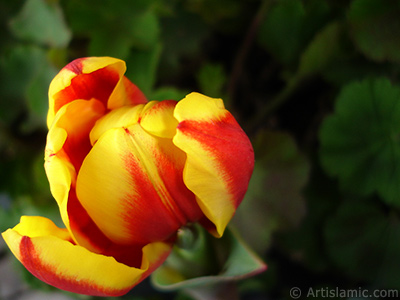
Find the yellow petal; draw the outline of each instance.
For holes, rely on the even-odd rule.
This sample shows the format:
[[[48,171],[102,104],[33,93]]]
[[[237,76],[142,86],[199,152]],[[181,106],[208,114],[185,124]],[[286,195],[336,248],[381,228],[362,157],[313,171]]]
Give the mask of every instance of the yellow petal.
[[[228,112],[225,108],[222,99],[216,98],[211,98],[196,92],[192,92],[179,102],[175,110],[174,115],[180,122],[184,120],[188,120],[202,122],[210,122],[220,120],[224,118]]]
[[[22,216],[19,224],[12,229],[22,235],[29,235],[29,237],[37,237],[49,235],[59,238],[66,241],[72,241],[69,233],[67,229],[63,229],[56,226],[52,221],[48,219],[43,217],[33,216]]]
[[[138,123],[125,128],[110,129],[100,137],[86,158],[78,175],[77,184],[77,197],[90,216],[107,237],[118,244],[146,243],[168,239],[183,225],[189,220],[194,221],[200,218],[202,214],[196,202],[193,194],[186,187],[183,182],[182,173],[186,155],[174,145],[171,140],[157,138],[145,132]]]
[[[50,220],[40,217],[21,217],[21,223],[1,234],[11,250],[21,263],[35,276],[41,280],[60,289],[76,293],[98,296],[118,296],[123,295],[147,276],[164,261],[170,251],[170,245],[163,243],[155,243],[144,246],[142,254],[142,262],[139,268],[130,267],[118,262],[114,258],[93,253],[82,247],[71,243],[67,231],[56,227]]]
[[[49,181],[52,194],[58,203],[62,220],[69,230],[71,230],[68,208],[68,201],[71,191],[75,185],[76,179],[76,175],[84,158],[89,151],[91,147],[89,139],[89,133],[96,120],[103,115],[105,108],[99,101],[93,99],[88,101],[82,100],[78,100],[71,102],[64,106],[59,110],[49,131],[47,138],[45,153],[45,169]],[[79,241],[78,232],[71,232],[76,242]]]
[[[140,115],[145,105],[136,105],[134,106],[125,106],[111,111],[97,121],[90,133],[90,140],[92,145],[94,145],[101,135],[110,129],[117,128],[129,127],[129,126],[137,123]]]
[[[89,57],[75,60],[62,69],[51,82],[49,90],[49,110],[47,120],[48,127],[50,127],[58,110],[65,105],[75,100],[80,99],[89,100],[93,98],[102,102],[105,107],[112,109],[129,104],[133,104],[146,103],[147,101],[144,95],[136,86],[123,76],[126,70],[125,62],[121,60],[109,57]]]
[[[225,108],[221,99],[213,99],[197,93],[191,93],[178,103],[175,109],[174,116],[179,122],[176,135],[173,140],[174,144],[188,155],[183,177],[186,185],[197,197],[198,203],[206,217],[216,226],[216,232],[211,232],[217,236],[221,236],[244,196],[251,176],[254,164],[254,155],[250,141],[233,117]]]
[[[90,150],[89,133],[96,120],[100,118],[104,112],[104,108],[101,103],[95,100],[88,101],[80,100],[76,100],[62,107],[55,118],[53,125],[50,129],[47,138],[45,153],[45,167],[51,190],[56,201],[60,206],[67,198],[71,184],[75,185],[76,174],[83,159]]]
[[[175,105],[176,107],[177,102],[172,100],[165,100],[160,102],[156,101],[149,102],[145,107],[140,119],[140,123],[142,127],[148,132],[156,136],[166,138],[171,138],[175,135],[178,122],[173,116]]]
[[[140,89],[128,79],[126,77],[122,76],[120,80],[117,84],[114,90],[110,96],[107,105],[108,110],[114,109],[122,107],[126,105],[130,105],[143,104],[147,103],[147,99]]]
[[[89,58],[82,58],[75,60],[63,68],[55,77],[52,81],[49,88],[49,109],[47,123],[49,128],[57,112],[61,107],[70,102],[79,99],[91,99],[96,97],[100,92],[108,98],[118,81],[120,77],[126,70],[125,63],[118,59],[107,57],[93,57]],[[101,69],[109,67],[101,76],[83,76]]]

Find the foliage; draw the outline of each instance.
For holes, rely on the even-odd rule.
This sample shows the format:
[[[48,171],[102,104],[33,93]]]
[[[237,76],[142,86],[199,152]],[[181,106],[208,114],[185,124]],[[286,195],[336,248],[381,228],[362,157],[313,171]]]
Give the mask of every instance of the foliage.
[[[46,137],[47,90],[51,80],[60,68],[73,59],[84,56],[107,55],[127,60],[128,76],[152,99],[180,99],[189,91],[199,91],[214,97],[221,97],[253,141],[256,155],[255,171],[247,194],[232,224],[247,242],[270,266],[264,274],[238,282],[238,292],[247,299],[288,298],[288,290],[295,286],[303,288],[326,286],[344,288],[400,288],[400,230],[399,226],[400,208],[400,65],[400,2],[392,0],[226,0],[222,1],[200,0],[103,0],[24,0],[0,2],[0,230],[15,226],[21,214],[46,216],[57,222],[57,208],[51,196],[42,165],[43,150]],[[158,293],[146,281],[125,299],[188,299],[182,293]]]
[[[400,202],[400,193],[398,184],[400,167],[400,152],[398,136],[400,129],[398,121],[400,117],[400,107],[397,102],[400,97],[400,87],[392,86],[388,79],[367,79],[360,82],[350,83],[343,88],[336,101],[335,114],[326,118],[320,130],[321,152],[321,161],[328,174],[337,175],[343,188],[361,195],[369,195],[375,192],[389,205],[399,208]],[[338,165],[338,161],[343,162]]]

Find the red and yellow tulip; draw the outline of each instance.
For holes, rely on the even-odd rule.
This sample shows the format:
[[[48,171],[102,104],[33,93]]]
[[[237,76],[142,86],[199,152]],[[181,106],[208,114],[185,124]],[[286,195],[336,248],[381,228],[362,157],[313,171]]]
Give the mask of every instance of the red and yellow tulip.
[[[58,204],[65,229],[58,228],[51,220],[41,217],[23,216],[20,223],[2,234],[10,249],[18,259],[34,276],[55,287],[77,293],[101,296],[122,296],[164,262],[172,247],[177,230],[189,223],[198,222],[217,238],[221,236],[245,194],[254,164],[253,150],[250,141],[233,117],[224,107],[222,100],[210,98],[194,92],[179,101],[148,101],[141,91],[124,76],[126,68],[124,61],[107,57],[93,57],[75,60],[62,69],[52,82],[49,91],[48,134],[45,155],[45,168],[52,193]]]

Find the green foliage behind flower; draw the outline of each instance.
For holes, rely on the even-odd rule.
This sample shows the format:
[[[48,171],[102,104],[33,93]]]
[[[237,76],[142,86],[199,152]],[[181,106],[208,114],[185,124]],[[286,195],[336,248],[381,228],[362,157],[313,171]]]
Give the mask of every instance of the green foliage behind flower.
[[[252,140],[256,156],[255,172],[250,183],[250,189],[236,215],[233,224],[244,239],[270,266],[265,273],[238,283],[239,294],[247,299],[272,297],[287,298],[290,287],[338,286],[342,288],[400,288],[400,233],[399,229],[400,205],[400,41],[400,2],[388,0],[274,0],[147,0],[133,1],[24,0],[12,1],[0,0],[0,232],[16,224],[20,215],[44,215],[57,222],[57,208],[50,194],[42,165],[46,133],[47,94],[50,81],[60,69],[75,58],[90,56],[113,56],[127,61],[127,75],[151,100],[180,99],[190,91],[198,91],[222,99]],[[136,295],[158,299],[186,299],[178,291],[176,295],[158,293],[146,285]],[[29,276],[29,282],[40,285]]]

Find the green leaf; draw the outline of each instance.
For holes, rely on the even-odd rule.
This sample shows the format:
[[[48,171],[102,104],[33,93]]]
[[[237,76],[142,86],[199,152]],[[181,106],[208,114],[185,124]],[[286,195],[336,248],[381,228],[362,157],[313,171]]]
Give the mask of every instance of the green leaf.
[[[154,100],[162,101],[163,100],[174,100],[178,101],[182,99],[191,92],[189,91],[183,90],[175,88],[175,87],[168,86],[164,86],[158,88],[151,93],[149,99]]]
[[[400,11],[400,3],[396,1],[368,0],[354,0],[351,4],[347,17],[350,25],[354,42],[361,52],[369,58],[379,62],[387,60],[393,62],[400,62],[400,21],[399,17]]]
[[[247,25],[242,18],[246,16],[246,10],[249,6],[244,2],[240,0],[221,0],[217,1],[213,0],[188,0],[187,3],[188,10],[200,15],[204,19],[206,23],[212,25],[212,27],[225,32],[237,32],[243,29]]]
[[[321,246],[325,244],[323,232],[326,220],[337,208],[339,204],[338,200],[343,197],[339,190],[335,181],[327,176],[319,167],[317,162],[313,160],[312,165],[313,166],[308,185],[304,188],[304,196],[306,200],[307,213],[298,227],[293,230],[279,233],[275,236],[275,240],[281,249],[290,256],[296,253],[296,256],[301,263],[308,268],[318,273],[327,272],[332,268],[331,260]],[[311,153],[312,158],[317,156]]]
[[[125,59],[127,58],[132,47],[142,50],[148,50],[155,46],[158,40],[159,34],[159,27],[158,20],[154,13],[151,10],[131,17],[122,23],[121,28],[115,26],[98,28],[90,33],[91,39],[89,46],[89,56],[108,56],[117,57],[121,59]]]
[[[0,91],[3,101],[0,102],[0,117],[10,121],[25,109],[28,108],[30,116],[38,121],[38,124],[43,124],[47,111],[47,102],[48,104],[47,93],[49,84],[56,71],[49,62],[46,56],[46,52],[41,48],[34,46],[17,46],[8,54],[2,57],[0,61]],[[8,104],[13,103],[13,105]]]
[[[10,27],[14,35],[21,39],[52,47],[65,47],[69,42],[71,38],[71,33],[64,20],[62,11],[57,1],[33,0],[27,0],[18,15],[10,21]]]
[[[71,22],[71,26],[75,34],[89,38],[89,55],[94,56],[111,56],[123,59],[127,58],[132,48],[140,50],[149,50],[155,47],[159,40],[159,36],[160,28],[158,19],[151,5],[155,0],[141,1],[129,1],[125,0],[115,1],[105,0],[100,2],[91,0],[85,1],[74,1],[72,0],[67,3],[67,14]]]
[[[135,50],[131,51],[130,55],[126,61],[127,69],[126,76],[142,90],[145,95],[150,95],[155,83],[156,77],[156,73],[161,52],[162,49],[161,44],[156,44],[154,48],[147,50]]]
[[[47,58],[43,55],[40,65],[27,90],[26,95],[29,113],[28,119],[25,124],[26,130],[31,131],[39,127],[45,128],[48,110],[48,91],[50,83],[54,77],[58,72],[56,68],[50,64]]]
[[[218,285],[231,281],[242,279],[259,273],[265,270],[266,266],[257,255],[253,253],[243,241],[234,232],[229,229],[226,230],[222,238],[218,239],[214,238],[199,226],[198,229],[204,232],[199,234],[200,242],[194,241],[194,248],[184,249],[185,255],[179,254],[182,250],[177,247],[163,265],[154,272],[151,277],[152,282],[155,287],[161,290],[167,291],[187,289],[203,289],[212,286],[218,289]],[[200,261],[202,263],[203,275],[197,276],[188,274],[192,273],[192,268],[198,269]],[[203,273],[209,268],[209,273]],[[195,254],[191,256],[191,249]],[[199,252],[203,258],[199,259]],[[206,256],[210,259],[205,260]]]
[[[34,159],[32,162],[31,170],[32,176],[32,188],[34,192],[31,193],[42,199],[49,199],[53,202],[53,198],[51,194],[49,183],[48,179],[45,172],[43,160],[43,152],[40,152]]]
[[[207,63],[200,69],[197,78],[200,87],[200,91],[206,95],[212,97],[223,97],[223,88],[226,82],[227,78],[222,65],[218,64],[213,64]]]
[[[307,182],[310,168],[307,160],[304,155],[300,153],[294,140],[289,134],[281,132],[264,131],[258,135],[253,143],[256,156],[256,162],[254,171],[249,186],[247,193],[235,215],[233,222],[241,234],[246,237],[246,241],[259,253],[264,253],[269,245],[271,239],[271,235],[277,231],[281,231],[291,229],[297,226],[305,215],[305,204],[301,192],[304,186]]]
[[[0,231],[3,232],[8,229],[8,228],[13,227],[17,224],[20,217],[19,212],[17,212],[11,207],[12,205],[12,199],[10,195],[5,192],[0,192]]]
[[[155,0],[139,0],[135,1],[127,0],[121,0],[117,1],[111,0],[103,0],[100,2],[96,0],[87,0],[83,1],[77,0],[68,0],[66,3],[66,13],[70,22],[72,30],[79,34],[90,34],[91,32],[103,30],[107,28],[122,29],[130,30],[128,27],[130,22],[134,22],[134,18],[138,15],[145,13],[150,9]]]
[[[139,49],[148,49],[155,46],[159,39],[160,28],[158,19],[156,15],[152,10],[149,10],[139,15],[132,19],[130,26],[131,26],[130,37],[133,41],[134,46]]]
[[[320,156],[323,167],[329,175],[338,177],[341,187],[346,190],[362,195],[368,195],[376,191],[385,202],[396,207],[400,207],[400,157],[400,125],[398,121],[400,117],[400,87],[392,85],[386,78],[366,80],[349,84],[343,88],[336,101],[334,114],[325,119],[320,130],[320,139],[321,143]]]
[[[318,29],[326,22],[329,9],[325,1],[308,1],[305,3],[299,0],[282,0],[277,2],[270,10],[261,24],[259,29],[258,38],[259,43],[264,47],[282,63],[287,65],[295,63],[298,59],[302,50]]]
[[[113,33],[107,29],[103,29],[105,30],[95,32],[91,34],[91,39],[89,44],[88,53],[89,56],[107,56],[116,57],[125,60],[129,54],[132,42],[124,33],[118,32]]]
[[[338,59],[333,61],[334,62],[322,71],[322,74],[325,80],[334,85],[340,88],[350,82],[359,80],[363,80],[365,78],[381,77],[387,75],[389,69],[389,73],[395,72],[396,66],[388,66],[388,64],[381,64],[370,61],[363,57],[357,56],[343,56]]]
[[[298,71],[298,76],[303,76],[308,75],[319,72],[323,70],[328,66],[333,63],[335,59],[339,58],[341,53],[341,40],[342,28],[340,22],[334,22],[329,24],[318,33],[314,38],[301,56]]]
[[[280,61],[286,64],[291,63],[295,60],[302,46],[302,41],[300,40],[302,24],[305,18],[305,11],[302,2],[299,0],[286,0],[278,2],[270,12],[260,28],[259,40],[261,44],[271,51],[274,55],[278,57]]]
[[[364,201],[347,201],[342,204],[334,215],[328,219],[325,230],[326,247],[330,256],[338,267],[347,275],[359,280],[366,280],[382,288],[400,288],[400,259],[398,254],[400,250],[400,246],[398,242],[400,239],[400,220],[394,214],[388,218],[376,203]]]
[[[170,80],[171,72],[180,72],[179,68],[183,57],[194,57],[199,56],[202,48],[201,44],[207,35],[209,29],[199,17],[199,16],[177,7],[172,16],[163,18],[161,23],[162,31],[161,39],[163,46],[163,50],[161,62],[164,67],[160,70],[165,70],[165,73],[160,75]]]

